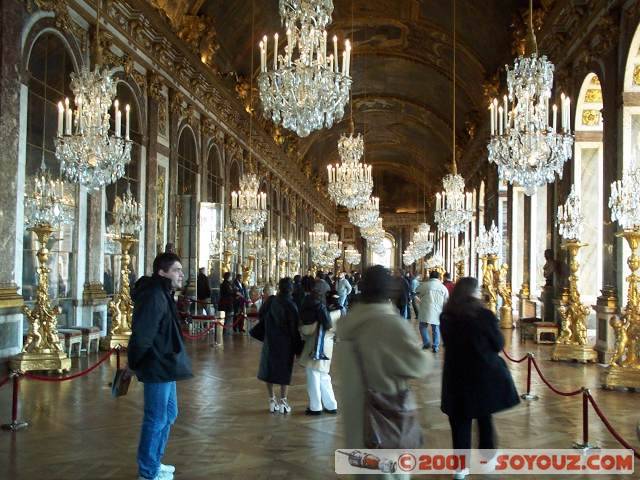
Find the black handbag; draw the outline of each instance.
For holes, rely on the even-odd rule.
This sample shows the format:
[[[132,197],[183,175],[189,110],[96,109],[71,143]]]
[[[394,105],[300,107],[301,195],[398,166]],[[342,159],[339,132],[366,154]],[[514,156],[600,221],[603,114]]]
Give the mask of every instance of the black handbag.
[[[377,449],[412,449],[421,447],[423,440],[422,431],[418,416],[417,404],[412,391],[407,388],[400,390],[396,393],[390,394],[375,391],[369,387],[364,365],[357,345],[353,341],[353,347],[362,375],[362,379],[365,387],[364,406],[363,438],[366,448]]]
[[[249,335],[253,338],[261,342],[264,342],[265,334],[265,329],[264,322],[260,319],[249,331]]]

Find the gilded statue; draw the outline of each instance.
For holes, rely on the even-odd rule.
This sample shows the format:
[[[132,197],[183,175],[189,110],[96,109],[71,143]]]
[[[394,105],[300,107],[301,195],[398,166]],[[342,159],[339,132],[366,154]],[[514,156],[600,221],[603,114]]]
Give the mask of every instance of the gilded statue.
[[[499,294],[502,299],[504,305],[512,309],[512,291],[510,286],[508,282],[508,271],[509,267],[507,263],[503,264],[498,272],[498,276],[499,280],[497,289]]]
[[[624,357],[628,342],[628,337],[627,330],[630,325],[614,315],[610,320],[610,324],[614,331],[616,339],[615,347],[615,351],[610,361],[611,366],[625,367]]]

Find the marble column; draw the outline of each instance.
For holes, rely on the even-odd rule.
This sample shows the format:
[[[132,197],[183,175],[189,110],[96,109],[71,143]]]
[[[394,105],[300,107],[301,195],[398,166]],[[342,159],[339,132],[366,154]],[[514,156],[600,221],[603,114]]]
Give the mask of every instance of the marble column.
[[[0,272],[0,361],[19,352],[22,348],[23,318],[22,311],[23,299],[17,292],[21,284],[22,264],[24,174],[27,97],[27,88],[22,85],[19,72],[21,45],[21,31],[25,21],[25,9],[19,0],[3,0],[0,4],[0,85],[0,138],[0,177],[2,181],[0,192],[0,204],[2,208],[0,215]]]
[[[158,110],[158,98],[151,94],[148,97],[147,138],[148,136],[147,151],[146,174],[145,222],[144,248],[145,256],[144,262],[146,274],[151,274],[154,259],[157,254],[157,225],[158,219],[157,196],[158,160],[157,162],[158,146],[158,131],[159,127]],[[161,97],[161,101],[165,100],[159,91],[158,93]]]

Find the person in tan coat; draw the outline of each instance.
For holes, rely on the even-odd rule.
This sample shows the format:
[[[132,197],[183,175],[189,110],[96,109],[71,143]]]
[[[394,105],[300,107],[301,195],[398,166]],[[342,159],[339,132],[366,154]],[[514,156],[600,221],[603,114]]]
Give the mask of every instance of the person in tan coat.
[[[372,266],[364,273],[361,283],[361,301],[338,323],[336,335],[338,339],[334,349],[334,364],[336,377],[340,387],[340,394],[345,430],[345,439],[343,447],[349,449],[365,449],[363,431],[363,418],[365,385],[355,353],[354,346],[358,348],[365,368],[370,388],[383,393],[396,393],[407,386],[407,379],[426,377],[432,361],[422,349],[410,324],[400,316],[397,309],[389,300],[391,280],[388,270],[380,266]]]

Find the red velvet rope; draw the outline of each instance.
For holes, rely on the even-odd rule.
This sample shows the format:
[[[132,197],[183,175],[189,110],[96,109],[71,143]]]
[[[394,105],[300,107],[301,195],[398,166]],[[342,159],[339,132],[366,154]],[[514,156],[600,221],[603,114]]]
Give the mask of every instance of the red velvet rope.
[[[219,324],[218,322],[214,322],[214,324],[208,327],[203,331],[195,335],[191,335],[187,333],[183,332],[183,336],[188,339],[193,340],[199,339],[202,338],[208,334],[215,328],[216,324],[220,325]]]
[[[522,359],[518,359],[512,358],[503,348],[502,352],[509,361],[516,363],[520,363],[524,361],[528,358],[528,354],[521,358]]]
[[[37,375],[26,372],[24,375],[27,378],[34,380],[50,382],[59,382],[71,380],[82,376],[86,375],[94,370],[100,365],[110,358],[112,354],[116,351],[116,348],[113,348],[106,354],[95,364],[87,369],[72,375],[64,377],[50,377]]]
[[[0,387],[4,386],[5,384],[9,382],[10,378],[10,376],[7,376],[6,378],[1,381],[0,382]]]
[[[553,387],[543,375],[534,357],[533,356],[532,361],[533,365],[543,382],[555,393],[562,396],[574,396],[582,393],[582,388],[571,392],[564,392],[560,391]]]
[[[586,393],[587,397],[592,406],[597,414],[609,431],[614,438],[624,447],[633,451],[636,458],[640,459],[640,452],[632,447],[629,443],[624,440],[617,431],[613,428],[604,414],[600,409],[593,398],[590,393]]]

